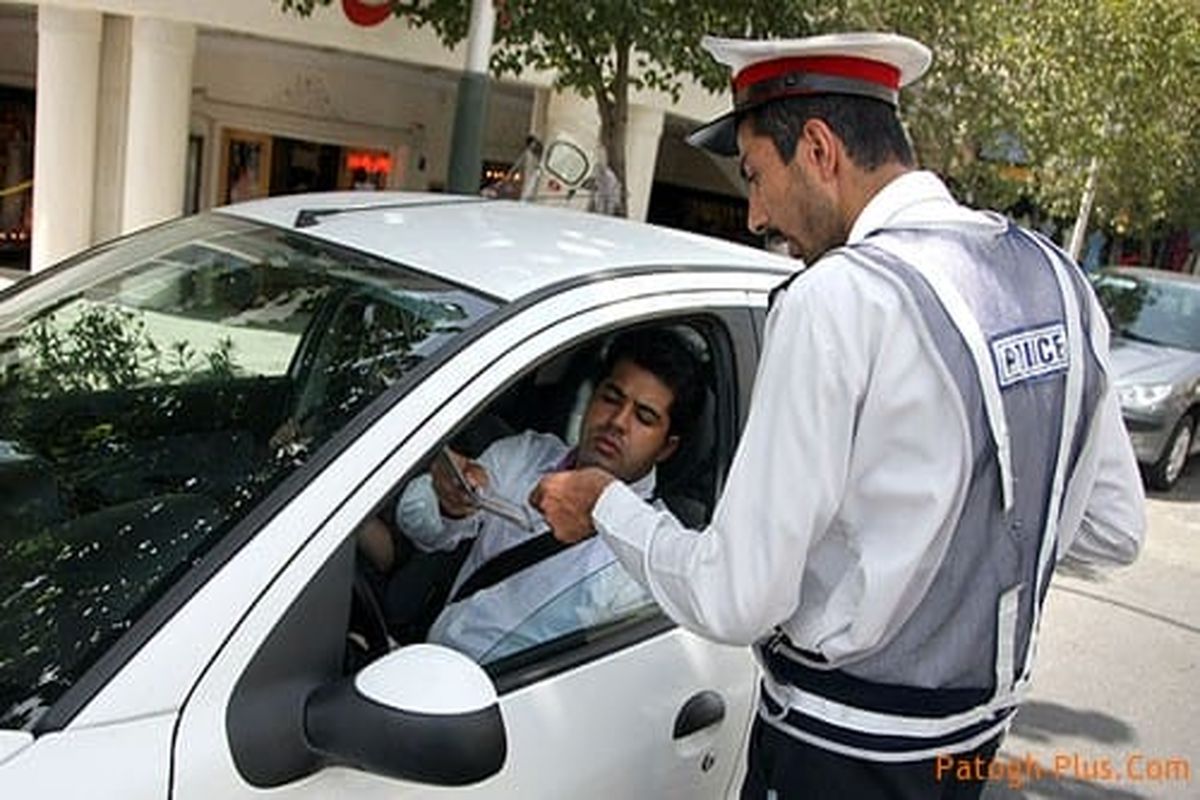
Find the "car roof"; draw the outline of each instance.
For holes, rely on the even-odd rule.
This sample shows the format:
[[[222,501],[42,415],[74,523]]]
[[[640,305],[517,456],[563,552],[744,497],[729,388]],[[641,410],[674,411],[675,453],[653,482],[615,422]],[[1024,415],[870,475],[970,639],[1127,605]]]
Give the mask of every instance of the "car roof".
[[[452,195],[391,192],[334,192],[274,197],[215,209],[218,213],[292,229],[317,238],[382,257],[509,301],[556,284],[650,267],[733,267],[784,275],[796,270],[797,264],[790,259],[761,250],[695,234],[602,215],[527,203]]]
[[[1153,281],[1165,281],[1195,285],[1200,285],[1200,275],[1144,267],[1126,266],[1110,266],[1100,270],[1105,274],[1124,276]]]

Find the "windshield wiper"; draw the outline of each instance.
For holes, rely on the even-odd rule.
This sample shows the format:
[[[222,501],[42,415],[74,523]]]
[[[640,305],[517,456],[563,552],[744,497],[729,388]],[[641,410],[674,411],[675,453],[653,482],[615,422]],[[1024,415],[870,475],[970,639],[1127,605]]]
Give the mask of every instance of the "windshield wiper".
[[[1120,330],[1119,335],[1123,338],[1138,342],[1162,346],[1171,346],[1159,340],[1127,330]]]

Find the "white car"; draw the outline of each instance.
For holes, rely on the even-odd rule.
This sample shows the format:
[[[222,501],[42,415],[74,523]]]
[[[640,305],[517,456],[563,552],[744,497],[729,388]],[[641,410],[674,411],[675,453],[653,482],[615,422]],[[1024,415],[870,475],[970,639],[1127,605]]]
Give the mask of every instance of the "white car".
[[[469,451],[505,432],[533,428],[570,437],[599,351],[613,333],[637,325],[666,326],[690,338],[702,356],[709,386],[698,430],[659,471],[660,498],[696,526],[710,514],[745,414],[768,292],[792,267],[781,257],[696,236],[603,217],[508,202],[439,196],[354,193],[270,198],[172,222],[108,244],[28,280],[0,300],[0,797],[173,798],[402,798],[406,797],[695,798],[736,795],[758,671],[748,649],[715,645],[674,626],[649,602],[629,613],[481,664],[381,620],[356,550],[356,530],[368,517],[385,511],[446,441]],[[421,606],[437,593],[414,583],[413,602]]]

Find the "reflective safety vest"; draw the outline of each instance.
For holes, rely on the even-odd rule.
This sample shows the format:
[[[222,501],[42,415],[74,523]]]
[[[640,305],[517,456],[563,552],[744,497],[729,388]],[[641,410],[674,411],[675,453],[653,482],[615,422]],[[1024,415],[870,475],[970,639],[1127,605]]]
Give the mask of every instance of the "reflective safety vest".
[[[877,761],[909,761],[972,749],[1005,731],[1028,684],[1041,606],[1055,562],[1060,506],[1085,444],[1089,440],[1107,378],[1091,344],[1090,288],[1076,265],[1051,243],[1000,218],[998,227],[937,225],[883,230],[836,252],[897,287],[958,393],[971,444],[972,471],[963,504],[927,592],[908,617],[875,648],[837,665],[793,646],[781,631],[754,646],[765,673],[759,712],[764,720],[790,735],[834,752]]]

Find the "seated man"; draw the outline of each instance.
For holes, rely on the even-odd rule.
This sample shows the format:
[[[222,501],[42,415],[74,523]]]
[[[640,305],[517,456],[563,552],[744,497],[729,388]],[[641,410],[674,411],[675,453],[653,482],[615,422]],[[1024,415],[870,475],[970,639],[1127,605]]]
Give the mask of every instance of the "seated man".
[[[687,423],[695,419],[702,396],[698,365],[687,344],[666,330],[639,331],[620,335],[610,344],[600,379],[583,414],[578,448],[571,449],[555,435],[528,431],[493,442],[474,463],[455,453],[449,453],[468,482],[521,508],[533,524],[527,527],[494,512],[479,509],[468,491],[458,483],[449,464],[436,460],[429,473],[410,481],[396,507],[397,524],[422,551],[451,550],[468,537],[474,540],[449,593],[450,601],[431,626],[428,641],[452,647],[484,663],[572,631],[614,619],[647,603],[643,590],[624,572],[603,540],[595,537],[568,548],[543,552],[542,557],[510,573],[493,559],[549,530],[527,501],[542,474],[566,468],[600,466],[631,485],[645,499],[655,495],[655,465],[674,454]],[[359,540],[376,565],[386,565],[389,556],[372,554],[367,535]]]

